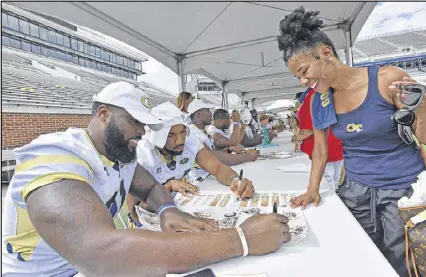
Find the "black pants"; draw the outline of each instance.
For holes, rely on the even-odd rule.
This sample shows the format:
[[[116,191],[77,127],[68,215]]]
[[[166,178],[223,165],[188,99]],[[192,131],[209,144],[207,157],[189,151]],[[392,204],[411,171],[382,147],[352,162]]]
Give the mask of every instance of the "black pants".
[[[346,179],[338,191],[338,195],[353,215],[370,237],[392,266],[401,277],[409,276],[405,264],[405,251],[404,228],[403,223],[400,217],[397,205],[397,201],[404,196],[411,196],[412,192],[412,188],[393,190],[389,190],[375,189],[363,186],[353,181]]]

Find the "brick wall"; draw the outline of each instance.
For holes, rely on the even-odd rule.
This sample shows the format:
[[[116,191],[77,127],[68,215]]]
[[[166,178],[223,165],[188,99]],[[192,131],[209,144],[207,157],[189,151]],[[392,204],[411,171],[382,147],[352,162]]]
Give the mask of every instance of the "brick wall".
[[[46,114],[24,113],[2,113],[2,150],[12,149],[26,144],[40,135],[60,131],[64,131],[70,127],[78,127],[83,128],[87,127],[91,117],[91,115],[83,114]]]

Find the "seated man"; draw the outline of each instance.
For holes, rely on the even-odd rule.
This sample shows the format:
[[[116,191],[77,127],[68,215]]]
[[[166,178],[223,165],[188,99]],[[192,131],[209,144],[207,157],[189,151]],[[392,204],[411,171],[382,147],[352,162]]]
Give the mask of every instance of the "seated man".
[[[263,255],[278,250],[284,241],[288,241],[290,237],[286,217],[275,214],[252,217],[242,224],[240,229],[217,230],[216,226],[207,221],[197,219],[176,209],[169,192],[151,177],[147,170],[135,162],[137,142],[144,133],[144,127],[147,123],[153,128],[159,128],[159,121],[150,114],[150,100],[145,93],[126,82],[118,82],[109,85],[93,97],[92,117],[87,129],[70,128],[66,131],[43,135],[15,151],[17,163],[16,170],[6,194],[2,219],[2,276],[73,276],[79,272],[86,276],[164,276],[168,273],[184,272],[229,258],[245,255]],[[163,232],[152,232],[141,230],[116,230],[112,219],[120,208],[129,190],[137,198],[146,202],[152,210],[159,211]],[[190,230],[199,233],[176,233],[172,230]],[[198,232],[204,230],[212,232]]]
[[[146,143],[141,142],[138,147],[138,163],[144,167],[155,179],[159,183],[163,185],[171,192],[179,192],[185,195],[188,193],[196,194],[198,191],[198,187],[191,184],[184,179],[192,168],[195,162],[203,169],[217,178],[220,183],[227,186],[240,198],[252,198],[254,191],[252,183],[246,179],[239,181],[238,174],[228,166],[224,164],[209,150],[205,148],[203,144],[198,138],[196,133],[192,133],[189,127],[183,118],[183,114],[180,110],[168,101],[155,107],[152,110],[153,115],[160,119],[164,127],[157,131],[153,129]],[[130,192],[128,199],[128,206],[132,220],[138,224],[138,219],[135,211],[134,206],[141,203],[135,200]]]
[[[250,112],[252,117],[252,119],[249,124],[249,126],[254,134],[259,134],[260,132],[260,126],[259,121],[258,114],[256,109],[252,109]]]
[[[262,144],[262,137],[260,133],[260,126],[256,120],[257,120],[257,111],[255,110],[249,111],[248,108],[245,108],[244,113],[239,115],[242,117],[243,115],[248,117],[248,120],[246,120],[247,124],[245,131],[244,137],[241,144],[245,147],[254,147],[260,144]]]
[[[206,131],[206,127],[212,123],[212,114],[210,110],[215,107],[213,105],[205,103],[201,100],[194,100],[188,107],[188,113],[192,123],[190,126],[191,135],[193,132],[208,150],[209,149],[219,160],[227,165],[236,165],[250,161],[255,161],[258,157],[258,152],[255,150],[247,150],[243,153],[238,153],[232,154],[237,147],[233,146],[220,150],[215,148],[213,139]],[[191,181],[196,180],[201,181],[207,177],[209,173],[203,169],[196,163],[188,175]]]
[[[217,149],[223,149],[228,148],[232,146],[239,147],[237,153],[245,150],[239,146],[244,137],[245,131],[245,125],[242,125],[240,121],[240,116],[238,112],[234,111],[232,114],[232,118],[233,122],[231,127],[231,123],[229,114],[226,110],[222,109],[217,109],[213,115],[213,124],[207,128],[207,132],[213,137],[216,150]]]

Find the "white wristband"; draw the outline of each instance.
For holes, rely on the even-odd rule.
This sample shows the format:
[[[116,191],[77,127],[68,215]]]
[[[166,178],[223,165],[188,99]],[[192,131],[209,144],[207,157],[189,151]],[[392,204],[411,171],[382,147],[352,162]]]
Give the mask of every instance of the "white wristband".
[[[247,241],[244,234],[243,229],[242,231],[241,227],[237,226],[234,228],[237,230],[238,234],[239,234],[243,249],[243,257],[247,256],[248,254],[248,246]]]

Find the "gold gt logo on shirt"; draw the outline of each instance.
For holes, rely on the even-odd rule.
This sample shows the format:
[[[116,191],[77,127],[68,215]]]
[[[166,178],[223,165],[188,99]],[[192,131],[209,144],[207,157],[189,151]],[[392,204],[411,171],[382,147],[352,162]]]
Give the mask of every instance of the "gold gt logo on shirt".
[[[351,133],[354,132],[361,132],[362,130],[362,126],[363,128],[362,124],[358,124],[353,123],[349,124],[346,127],[347,132]]]

